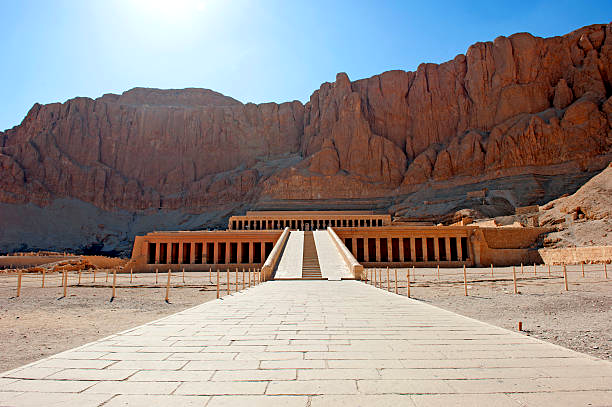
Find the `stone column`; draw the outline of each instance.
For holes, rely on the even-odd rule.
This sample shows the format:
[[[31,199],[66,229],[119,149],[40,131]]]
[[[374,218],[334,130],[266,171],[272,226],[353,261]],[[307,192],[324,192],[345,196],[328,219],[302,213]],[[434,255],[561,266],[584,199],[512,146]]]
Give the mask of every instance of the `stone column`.
[[[179,240],[178,246],[179,244],[178,251],[178,264],[183,264],[183,242],[180,242]]]
[[[462,254],[462,245],[461,238],[460,236],[456,238],[457,244],[457,255],[459,260],[462,261],[463,261]]]
[[[450,241],[450,237],[445,237],[445,243],[446,257],[447,261],[451,261],[451,256]]]
[[[155,243],[156,250],[155,255],[155,264],[159,264],[160,262],[160,243]]]
[[[426,237],[422,237],[421,239],[422,243],[423,259],[425,261],[429,261],[427,250],[427,239]]]
[[[230,264],[230,260],[231,260],[230,256],[231,252],[231,245],[229,241],[228,240],[225,244],[226,251],[225,252],[225,262],[226,264]]]
[[[260,251],[261,251],[260,257],[261,259],[261,263],[265,263],[266,259],[265,250],[265,242],[261,242],[261,247]]]
[[[438,237],[434,237],[434,251],[435,259],[436,261],[440,261],[439,244],[439,239]]]
[[[368,238],[366,237],[363,238],[364,246],[364,261],[369,262],[369,255],[368,242]],[[355,241],[355,247],[357,246],[356,242],[356,238]],[[355,255],[356,257],[356,253],[355,251]]]
[[[237,262],[238,264],[242,263],[242,242],[239,241],[237,244]]]
[[[376,238],[375,240],[376,250],[376,261],[379,262],[381,261],[380,242],[380,238]]]
[[[253,251],[254,246],[253,241],[249,241],[249,253],[248,260],[251,265],[253,262],[254,249]]]
[[[194,264],[195,262],[195,243],[193,242],[191,243],[190,244],[190,264]],[[203,245],[203,252],[204,250],[204,243]],[[205,263],[204,260],[203,258],[203,263]]]
[[[393,261],[392,244],[392,239],[393,238],[389,237],[387,239],[387,247],[388,257],[388,261],[391,262]]]
[[[399,258],[401,262],[405,261],[404,253],[404,249],[403,238],[399,237],[401,238],[398,238],[399,246]]]
[[[411,260],[412,262],[416,262],[416,242],[415,237],[410,237],[410,242],[411,256]]]

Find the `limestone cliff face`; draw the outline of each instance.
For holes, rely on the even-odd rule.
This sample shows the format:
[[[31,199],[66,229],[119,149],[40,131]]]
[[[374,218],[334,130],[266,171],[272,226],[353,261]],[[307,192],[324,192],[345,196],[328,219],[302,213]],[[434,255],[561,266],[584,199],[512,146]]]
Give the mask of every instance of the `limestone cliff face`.
[[[244,104],[215,92],[201,89],[165,90],[136,88],[121,95],[106,95],[98,99],[76,98],[62,104],[35,105],[21,124],[0,134],[0,202],[45,206],[57,198],[75,198],[107,210],[137,211],[160,207],[198,213],[231,205],[251,205],[263,200],[325,200],[400,197],[428,184],[466,184],[554,167],[568,172],[603,168],[612,148],[612,25],[592,25],[560,37],[543,39],[522,33],[471,46],[465,54],[443,64],[422,64],[415,72],[393,71],[351,83],[346,74],[338,74],[335,83],[324,83],[305,105],[297,101],[286,103]]]

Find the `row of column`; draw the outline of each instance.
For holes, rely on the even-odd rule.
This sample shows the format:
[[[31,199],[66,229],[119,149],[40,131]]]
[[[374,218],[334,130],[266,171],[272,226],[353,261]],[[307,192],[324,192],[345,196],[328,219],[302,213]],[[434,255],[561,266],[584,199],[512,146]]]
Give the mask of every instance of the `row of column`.
[[[151,242],[146,245],[147,264],[244,264],[263,263],[267,256],[267,251],[271,251],[274,242],[254,242],[210,241],[208,242]]]
[[[434,261],[463,261],[469,259],[469,250],[467,237],[456,237],[447,236],[443,237],[413,237],[405,238],[401,237],[395,238],[391,237],[385,238],[348,238],[344,240],[346,245],[358,261],[374,262],[379,262],[383,261],[390,262],[396,261],[407,262],[414,262],[421,261],[425,262]],[[374,240],[374,253],[370,253],[370,246],[369,241]],[[382,252],[386,252],[386,259],[383,259]],[[385,248],[381,248],[381,244],[385,245]],[[397,241],[395,245],[393,241]]]
[[[294,229],[305,230],[307,224],[310,229],[323,229],[329,227],[368,227],[383,226],[383,218],[374,218],[356,219],[311,219],[307,220],[301,219],[258,220],[231,220],[230,229],[235,230],[281,230],[287,227]]]

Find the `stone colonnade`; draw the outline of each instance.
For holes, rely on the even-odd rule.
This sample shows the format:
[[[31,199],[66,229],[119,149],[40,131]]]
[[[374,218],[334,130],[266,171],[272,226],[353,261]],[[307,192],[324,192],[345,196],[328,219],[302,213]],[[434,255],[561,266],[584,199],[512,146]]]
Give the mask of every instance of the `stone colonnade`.
[[[170,233],[158,232],[139,237],[138,252],[141,264],[150,266],[161,265],[176,265],[187,266],[186,269],[205,269],[221,265],[262,265],[273,248],[281,233],[275,232],[259,232],[255,233],[241,232],[220,232],[182,232]],[[137,246],[135,241],[135,251]]]
[[[379,234],[361,234],[357,231],[352,232],[345,230],[336,230],[337,235],[344,241],[346,246],[360,263],[438,263],[442,264],[456,262],[473,263],[473,251],[470,243],[469,232],[464,229],[460,231],[450,230],[438,230],[445,227],[427,227],[418,229],[402,231],[398,230],[391,233],[387,230],[383,231]]]
[[[310,217],[305,216],[290,218],[275,218],[269,217],[263,218],[244,216],[235,216],[231,217],[228,226],[230,230],[283,230],[286,226],[293,230],[307,230],[324,229],[328,227],[379,227],[386,226],[390,221],[389,215],[373,215],[371,216],[347,216],[325,217],[314,216]]]

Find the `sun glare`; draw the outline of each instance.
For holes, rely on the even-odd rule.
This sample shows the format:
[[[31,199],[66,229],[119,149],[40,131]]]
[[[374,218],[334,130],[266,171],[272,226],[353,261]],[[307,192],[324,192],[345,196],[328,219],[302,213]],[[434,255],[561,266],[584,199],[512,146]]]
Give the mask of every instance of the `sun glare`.
[[[206,11],[208,5],[212,2],[208,0],[132,0],[133,2],[140,12],[162,17],[176,18],[177,17],[186,17],[194,13]]]

